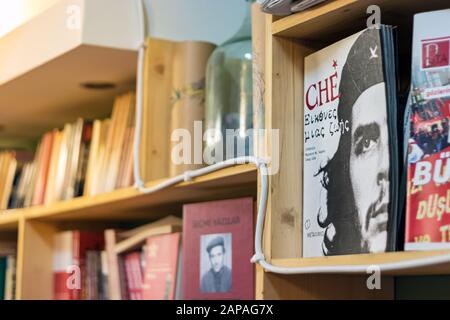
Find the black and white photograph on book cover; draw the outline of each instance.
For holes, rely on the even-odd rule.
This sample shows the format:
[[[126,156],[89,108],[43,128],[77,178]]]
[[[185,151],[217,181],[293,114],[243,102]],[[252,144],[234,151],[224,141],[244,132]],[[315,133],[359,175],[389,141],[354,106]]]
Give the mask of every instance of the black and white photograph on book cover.
[[[213,234],[201,235],[200,240],[201,251],[200,258],[200,285],[201,291],[205,293],[228,292],[232,289],[232,233],[225,233],[223,234]]]
[[[387,250],[390,237],[389,222],[392,214],[390,208],[390,140],[388,115],[389,110],[385,76],[381,36],[379,30],[365,30],[307,57],[305,63],[305,116],[304,187],[304,227],[303,252],[305,257],[365,253],[383,252]]]

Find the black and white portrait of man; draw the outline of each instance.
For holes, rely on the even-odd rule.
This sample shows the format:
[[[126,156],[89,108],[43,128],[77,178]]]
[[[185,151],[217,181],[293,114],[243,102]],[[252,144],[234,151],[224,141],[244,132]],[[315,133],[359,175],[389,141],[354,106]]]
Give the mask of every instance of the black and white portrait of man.
[[[232,273],[231,264],[232,251],[231,240],[232,236],[231,232],[226,234],[214,234],[201,236],[200,273],[201,274],[200,283],[201,291],[205,293],[225,293],[230,291],[232,287]]]
[[[336,153],[319,171],[325,196],[318,214],[318,224],[325,230],[322,247],[323,255],[329,255],[382,252],[386,250],[388,241],[390,188],[390,160],[386,94],[386,86],[383,74],[382,55],[378,30],[367,30],[360,35],[352,46],[342,71],[339,89],[340,97],[338,108],[338,120],[347,123],[348,131],[341,135]]]

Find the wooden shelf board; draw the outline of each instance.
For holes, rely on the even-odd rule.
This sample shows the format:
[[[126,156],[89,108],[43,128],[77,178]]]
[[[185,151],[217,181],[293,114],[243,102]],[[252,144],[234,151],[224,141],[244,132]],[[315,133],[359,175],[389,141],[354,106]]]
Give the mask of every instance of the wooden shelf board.
[[[132,187],[90,197],[82,197],[46,206],[42,206],[12,210],[16,214],[23,214],[26,219],[56,222],[104,220],[109,221],[154,220],[168,214],[174,214],[180,211],[183,203],[256,195],[257,169],[252,165],[239,165],[200,177],[190,182],[184,182],[176,186],[151,194],[143,194]],[[147,187],[154,186],[163,180],[148,182]]]
[[[328,39],[336,40],[343,37],[343,34],[354,32],[365,28],[368,16],[366,12],[369,5],[378,5],[381,9],[381,23],[397,23],[397,21],[405,18],[409,18],[415,13],[433,10],[449,8],[449,4],[441,0],[414,1],[406,0],[331,0],[305,11],[276,20],[272,24],[272,34],[278,36],[297,38],[308,40],[322,41]]]
[[[19,221],[22,215],[19,213],[6,213],[4,214],[0,214],[0,232],[9,231],[14,231],[18,230]]]
[[[450,250],[435,250],[433,251],[416,251],[394,252],[375,254],[370,254],[348,255],[297,259],[275,259],[271,261],[273,265],[287,267],[311,267],[364,265],[364,266],[381,265],[388,263],[402,262],[406,261],[419,260],[437,256],[445,254],[450,255]],[[450,274],[450,263],[426,266],[415,268],[385,272],[386,275],[437,275]]]

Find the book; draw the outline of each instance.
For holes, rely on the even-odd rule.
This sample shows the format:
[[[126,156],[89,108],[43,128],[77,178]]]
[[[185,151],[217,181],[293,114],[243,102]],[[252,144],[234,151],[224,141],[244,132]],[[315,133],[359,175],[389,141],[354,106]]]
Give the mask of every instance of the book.
[[[100,251],[94,250],[88,250],[86,253],[86,279],[85,283],[86,287],[86,300],[100,300],[101,282],[100,284],[101,278],[101,262]]]
[[[142,300],[143,296],[142,292],[143,280],[143,272],[141,266],[141,252],[139,251],[128,253],[124,255],[125,274],[128,296],[130,300]]]
[[[6,278],[7,262],[7,257],[0,257],[0,300],[4,300],[5,298],[5,282]]]
[[[417,250],[450,249],[450,172],[449,168],[450,146],[450,35],[450,10],[442,10],[418,14],[414,16],[414,25],[411,88],[410,97],[408,105],[409,123],[407,134],[407,192],[405,242],[405,250]]]
[[[291,9],[292,13],[303,11],[309,8],[319,4],[326,1],[327,0],[303,0],[295,3],[291,6]]]
[[[55,131],[52,131],[45,134],[42,140],[41,145],[41,154],[38,156],[41,158],[39,167],[38,171],[37,182],[34,187],[34,191],[33,196],[32,205],[39,205],[44,204],[45,198],[45,189],[47,184],[48,174],[50,166],[51,156],[53,144],[53,140],[55,136]]]
[[[83,121],[82,128],[81,127],[80,148],[77,166],[76,170],[74,186],[73,187],[73,193],[68,196],[70,197],[78,197],[83,195],[86,176],[87,174],[87,169],[89,158],[90,147],[92,136],[93,124],[87,121]]]
[[[71,123],[66,123],[62,130],[56,129],[44,134],[39,142],[33,157],[31,152],[15,151],[0,152],[0,209],[19,208],[42,205],[47,205],[85,195],[91,196],[103,192],[108,192],[116,189],[129,187],[134,183],[133,168],[133,150],[135,118],[135,95],[131,92],[117,97],[114,104],[112,119],[97,120],[93,121],[80,118]]]
[[[100,183],[100,177],[101,165],[105,156],[105,146],[108,133],[110,125],[110,119],[103,120],[95,120],[93,124],[92,133],[92,137],[90,146],[88,164],[86,173],[84,190],[83,194],[88,196],[93,195],[96,193],[98,183]]]
[[[2,178],[0,181],[0,210],[4,210],[8,208],[10,196],[12,192],[12,188],[14,183],[15,173],[17,167],[17,163],[14,152],[4,152],[0,154],[0,177]]]
[[[280,16],[289,15],[293,13],[302,11],[326,1],[327,0],[260,0],[257,2],[261,3],[261,8],[264,12]]]
[[[16,276],[16,258],[15,254],[11,254],[7,256],[6,270],[5,273],[5,291],[4,300],[15,300],[15,296]]]
[[[305,57],[304,95],[303,212],[303,257],[310,257],[392,251],[396,248],[398,180],[397,120],[395,54],[392,27],[382,25],[379,29],[366,29]]]
[[[131,165],[128,165],[127,177],[127,184],[123,184],[124,171],[127,166],[127,161],[131,161],[132,157],[129,155],[123,155],[125,149],[127,153],[132,153],[133,148],[130,145],[133,140],[132,132],[134,131],[135,105],[135,95],[132,93],[127,93],[116,98],[113,109],[111,119],[109,123],[104,142],[100,142],[94,145],[99,148],[100,156],[100,162],[98,165],[94,187],[89,187],[89,193],[95,194],[112,191],[119,187],[130,186],[132,182],[129,171],[132,170]],[[92,178],[88,177],[87,179],[92,182]],[[89,170],[90,174],[93,171]]]
[[[126,266],[124,257],[127,253],[140,251],[149,237],[172,233],[181,231],[182,219],[172,216],[167,217],[145,225],[129,230],[119,230],[111,229],[105,230],[105,245],[107,260],[109,298],[112,300],[126,300],[129,296],[128,287],[126,279]]]
[[[233,199],[183,205],[183,271],[182,275],[183,299],[190,300],[225,299],[250,300],[254,298],[254,266],[250,262],[253,252],[254,233],[253,228],[253,198],[248,198]]]
[[[180,248],[181,233],[174,233],[157,236],[148,237],[146,244],[145,257],[146,260],[144,272],[144,277],[142,290],[143,300],[174,300],[176,291],[177,279],[178,263]]]
[[[109,284],[108,277],[109,273],[108,266],[107,254],[106,250],[102,250],[100,255],[101,259],[101,277],[100,282],[99,299],[102,300],[109,300]],[[106,238],[105,241],[106,243]]]
[[[55,300],[86,300],[88,297],[86,260],[88,251],[101,251],[104,246],[104,237],[102,232],[76,231],[65,231],[56,234],[54,238],[53,272],[54,282],[54,296]]]

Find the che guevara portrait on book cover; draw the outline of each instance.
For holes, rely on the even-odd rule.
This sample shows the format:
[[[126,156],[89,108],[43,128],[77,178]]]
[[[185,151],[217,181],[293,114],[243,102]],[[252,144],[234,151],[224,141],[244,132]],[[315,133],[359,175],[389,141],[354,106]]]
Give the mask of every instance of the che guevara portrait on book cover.
[[[307,57],[305,61],[304,186],[304,201],[303,252],[305,257],[328,255],[350,254],[386,251],[390,240],[390,159],[387,94],[383,63],[383,55],[380,31],[375,29],[361,32]]]

